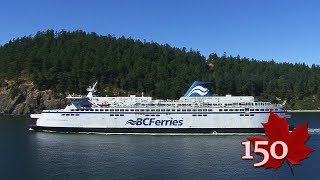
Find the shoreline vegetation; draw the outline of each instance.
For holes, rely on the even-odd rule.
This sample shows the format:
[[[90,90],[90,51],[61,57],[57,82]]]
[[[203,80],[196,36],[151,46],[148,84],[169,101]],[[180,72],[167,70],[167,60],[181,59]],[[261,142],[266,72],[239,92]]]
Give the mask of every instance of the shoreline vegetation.
[[[299,112],[320,112],[320,110],[287,110],[287,112],[291,113],[294,112],[292,113]]]
[[[253,96],[259,100],[278,104],[287,103],[287,108],[299,112],[306,112],[306,110],[320,110],[320,65],[313,65],[309,66],[303,63],[278,63],[273,60],[269,61],[251,59],[244,57],[227,55],[226,53],[220,56],[213,52],[207,58],[197,50],[173,47],[169,45],[132,39],[131,37],[115,37],[111,35],[102,36],[95,33],[88,33],[80,30],[74,31],[60,31],[48,30],[37,33],[33,36],[20,37],[12,40],[0,47],[0,113],[19,115],[39,112],[44,109],[51,109],[60,108],[66,106],[65,97],[69,94],[85,94],[87,87],[97,81],[97,96],[127,96],[131,94],[150,96],[159,99],[179,99],[195,80],[213,82],[212,93],[221,96],[229,94],[236,96]]]

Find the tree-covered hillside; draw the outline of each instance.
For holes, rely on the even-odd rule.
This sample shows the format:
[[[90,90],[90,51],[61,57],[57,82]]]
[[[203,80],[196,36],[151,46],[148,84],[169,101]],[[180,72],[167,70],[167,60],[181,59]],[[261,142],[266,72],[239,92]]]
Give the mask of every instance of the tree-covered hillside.
[[[15,39],[0,47],[0,80],[15,79],[24,76],[31,79],[39,90],[51,89],[58,93],[85,93],[85,88],[95,81],[99,81],[98,89],[102,95],[109,93],[102,90],[109,86],[121,89],[128,93],[136,93],[140,92],[160,98],[168,98],[177,99],[184,93],[193,81],[198,80],[210,81],[214,82],[213,90],[215,94],[252,95],[261,99],[276,102],[288,100],[290,108],[303,109],[320,109],[320,103],[320,66],[309,67],[303,64],[295,64],[250,60],[246,58],[234,57],[224,55],[220,57],[213,53],[207,59],[197,51],[175,48],[168,45],[162,45],[152,42],[144,42],[123,37],[117,38],[111,35],[105,36],[79,31],[70,32],[64,31],[56,32],[52,30],[38,32],[35,36],[31,36]]]

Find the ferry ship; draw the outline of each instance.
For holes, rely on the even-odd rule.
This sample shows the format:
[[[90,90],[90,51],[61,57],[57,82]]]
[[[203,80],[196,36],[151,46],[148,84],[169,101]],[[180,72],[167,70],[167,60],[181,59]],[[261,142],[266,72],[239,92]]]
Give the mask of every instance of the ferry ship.
[[[210,134],[221,133],[263,133],[264,129],[261,123],[267,122],[271,110],[281,117],[286,117],[286,111],[283,107],[283,105],[266,102],[255,101],[253,96],[234,96],[230,95],[220,96],[215,96],[209,91],[211,83],[207,82],[195,81],[184,95],[178,100],[168,100],[152,99],[152,97],[147,97],[132,95],[128,97],[98,97],[94,96],[97,83],[87,88],[88,94],[84,96],[70,95],[66,97],[70,102],[64,109],[48,110],[43,110],[41,114],[31,114],[31,118],[36,119],[36,124],[30,129],[38,131],[85,132],[94,133],[98,132],[114,134],[121,133],[206,133]]]

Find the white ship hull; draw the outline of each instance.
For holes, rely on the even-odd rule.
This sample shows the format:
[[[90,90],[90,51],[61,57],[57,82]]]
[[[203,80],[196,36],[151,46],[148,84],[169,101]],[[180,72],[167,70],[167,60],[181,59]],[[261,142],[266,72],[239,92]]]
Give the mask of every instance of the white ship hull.
[[[263,132],[263,128],[261,123],[267,122],[269,116],[269,112],[232,113],[230,112],[226,113],[214,112],[202,114],[192,112],[183,114],[179,113],[174,114],[160,113],[157,114],[153,113],[138,114],[130,113],[99,113],[91,112],[85,113],[63,112],[51,112],[47,113],[42,113],[36,124],[33,128],[36,130],[63,131],[68,132],[93,132],[116,133],[225,133],[236,133],[259,132]],[[284,111],[277,114],[282,117],[285,116]],[[66,114],[63,117],[62,114]]]

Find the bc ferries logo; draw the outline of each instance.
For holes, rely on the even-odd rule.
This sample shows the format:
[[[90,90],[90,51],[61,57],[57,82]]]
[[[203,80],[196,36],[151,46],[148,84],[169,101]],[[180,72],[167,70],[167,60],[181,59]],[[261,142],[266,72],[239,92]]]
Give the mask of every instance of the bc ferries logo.
[[[126,122],[126,124],[135,125],[133,126],[138,126],[142,125],[149,126],[153,125],[160,126],[181,126],[183,124],[183,120],[176,120],[172,119],[166,120],[157,120],[154,118],[138,118],[135,120],[131,119]]]
[[[200,95],[200,96],[204,96],[208,94],[209,90],[209,89],[206,88],[201,86],[197,86],[193,88],[186,96],[186,97],[190,97],[192,94],[196,93]]]

